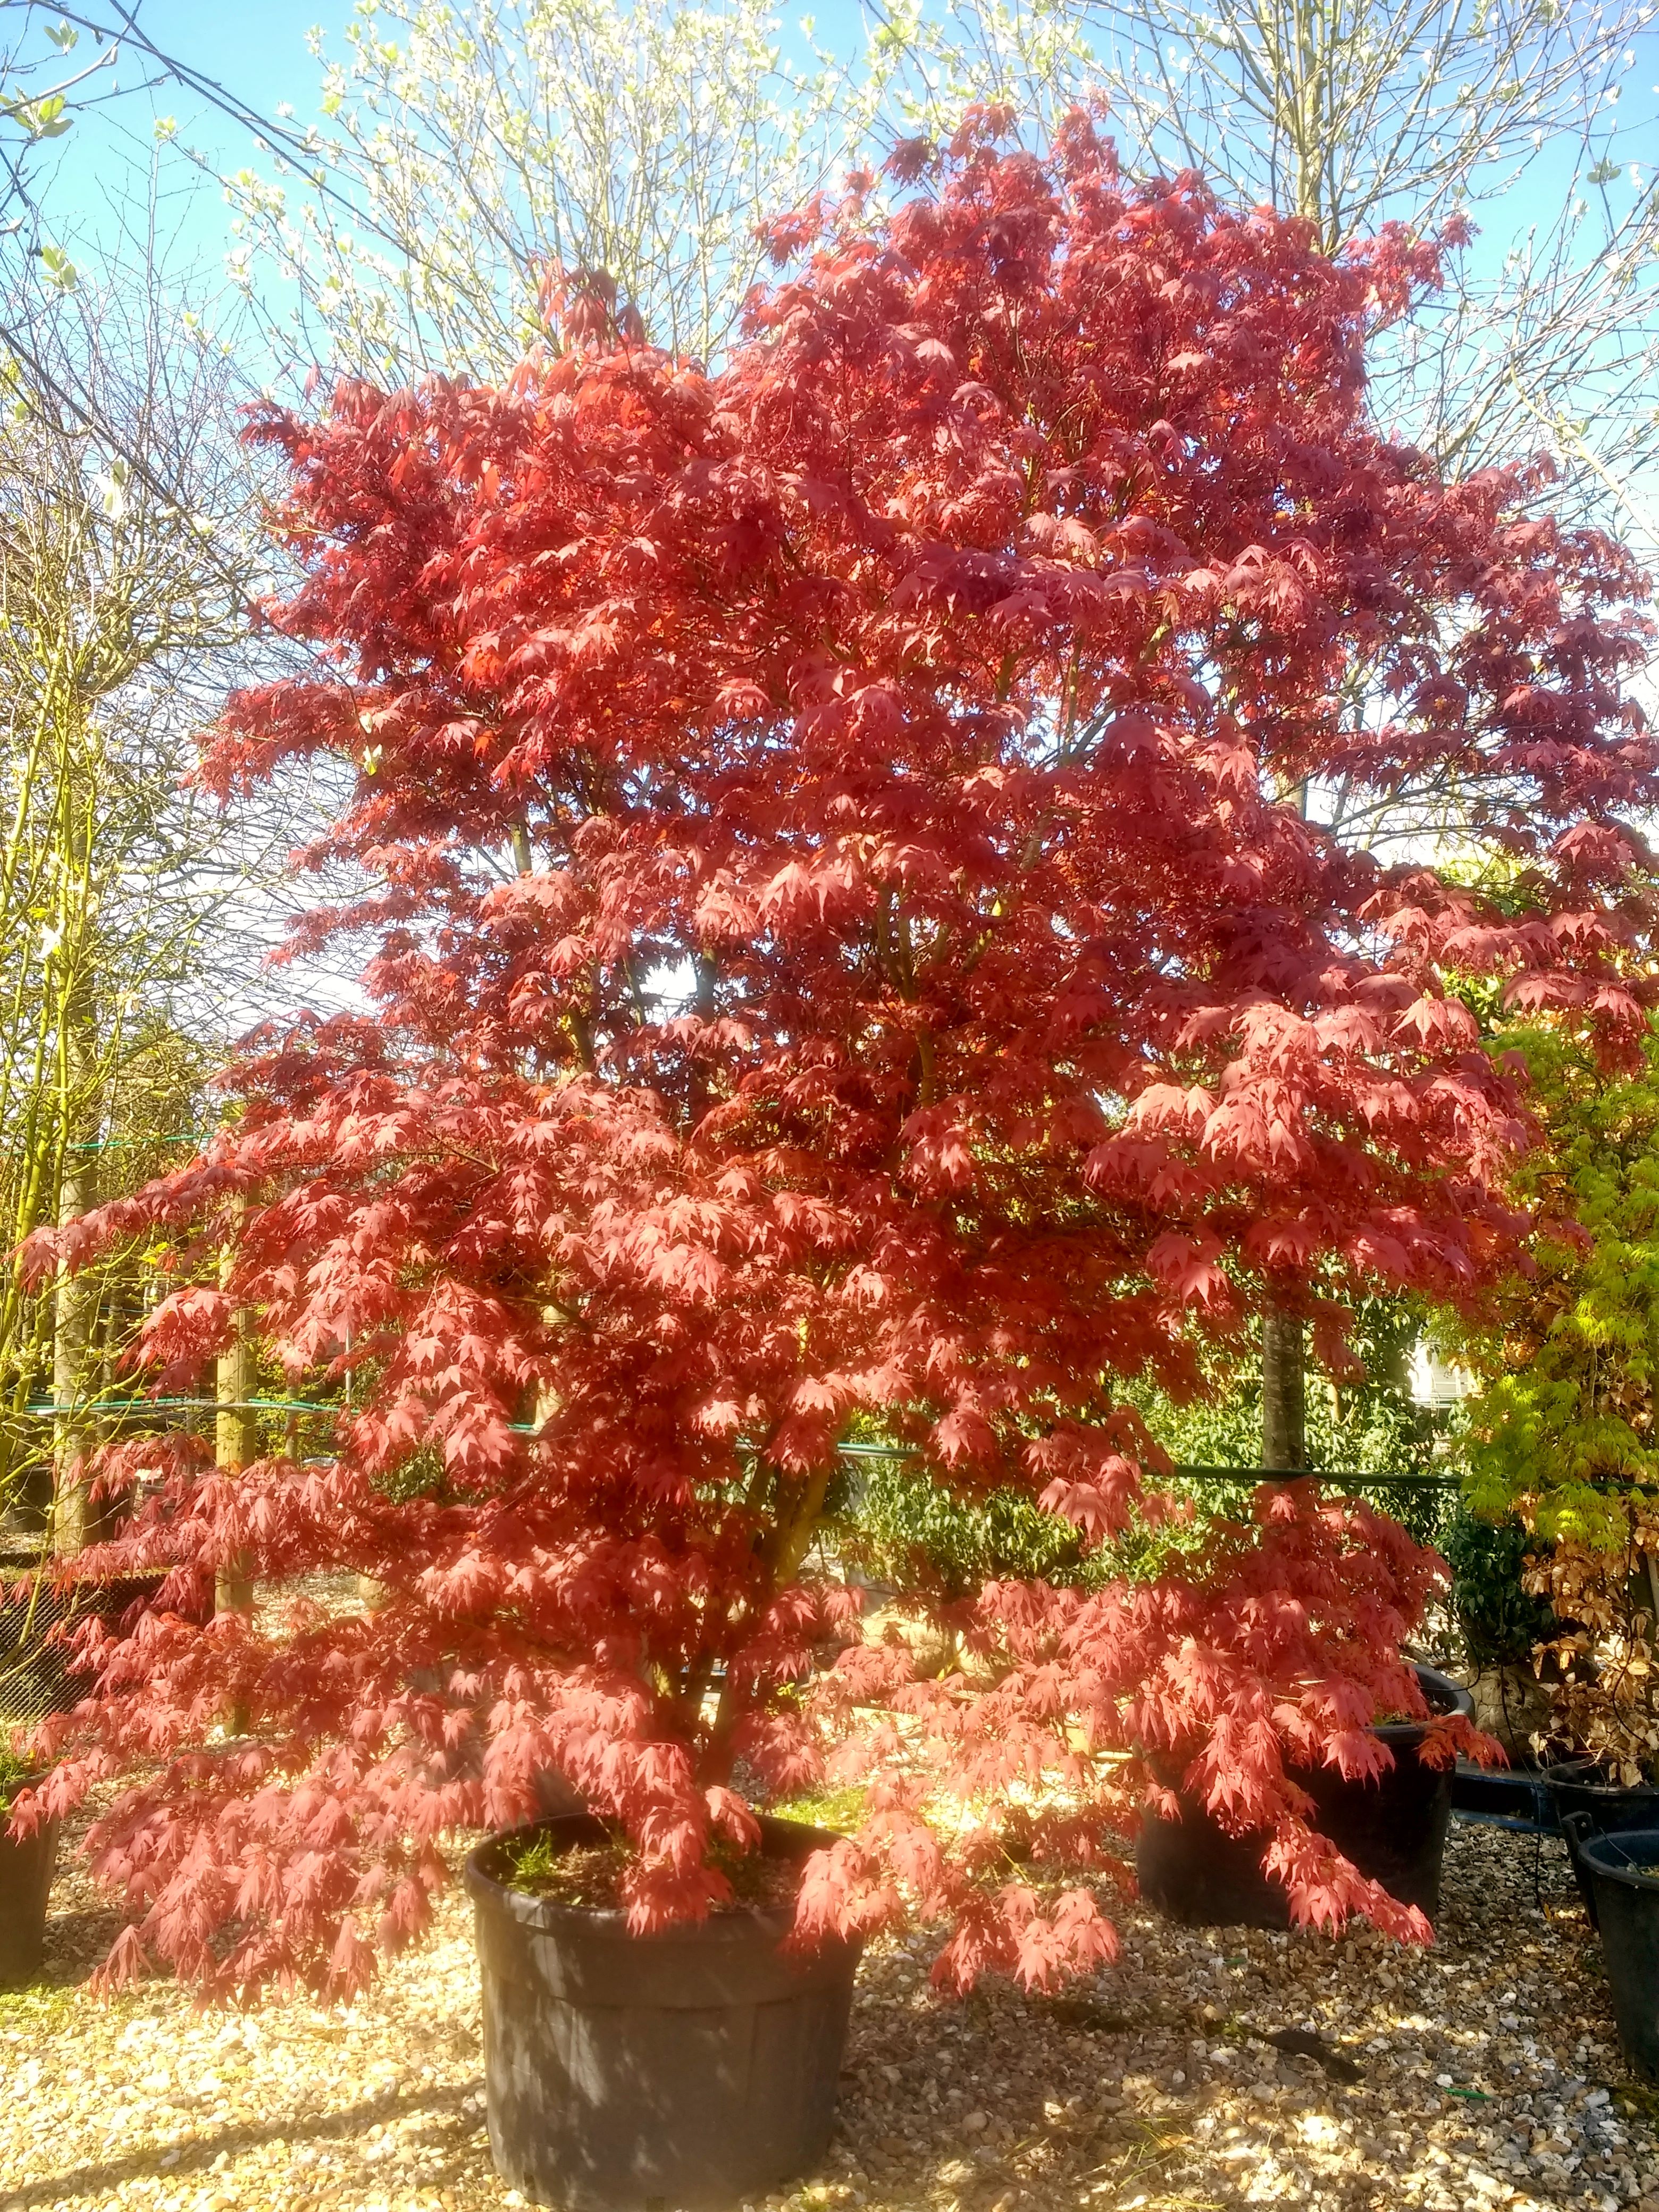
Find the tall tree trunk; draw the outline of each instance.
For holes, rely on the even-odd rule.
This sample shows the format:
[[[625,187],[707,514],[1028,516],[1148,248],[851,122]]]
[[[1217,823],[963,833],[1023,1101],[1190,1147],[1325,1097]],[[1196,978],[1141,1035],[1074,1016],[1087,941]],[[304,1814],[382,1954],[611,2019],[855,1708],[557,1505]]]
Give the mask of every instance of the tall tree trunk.
[[[220,1469],[234,1478],[252,1463],[258,1453],[258,1416],[248,1402],[254,1392],[255,1364],[250,1316],[245,1309],[235,1312],[232,1342],[220,1353],[216,1365],[216,1461]],[[251,1626],[253,1611],[254,1585],[248,1556],[240,1550],[220,1562],[216,1572],[215,1609],[220,1616],[235,1615]],[[228,1732],[233,1737],[246,1735],[250,1714],[240,1698],[230,1704],[225,1718]],[[222,1281],[228,1277],[232,1259],[228,1250],[222,1268]]]
[[[1261,1463],[1265,1469],[1297,1469],[1306,1466],[1305,1403],[1306,1369],[1305,1324],[1303,1319],[1271,1303],[1264,1308],[1262,1328],[1262,1428]]]
[[[218,1357],[216,1373],[216,1459],[219,1468],[230,1474],[238,1474],[258,1457],[258,1417],[247,1402],[253,1395],[255,1365],[249,1316],[244,1310],[235,1315],[234,1340]],[[220,1565],[216,1576],[216,1607],[221,1613],[235,1613],[249,1618],[252,1612],[253,1587],[248,1559],[240,1552]]]
[[[95,1206],[103,1102],[100,1080],[97,916],[92,864],[97,789],[95,780],[75,774],[88,726],[86,703],[70,684],[64,692],[58,712],[53,847],[52,908],[56,941],[43,975],[52,1047],[52,1164],[58,1176],[57,1221],[61,1231]],[[79,1553],[98,1534],[89,1489],[89,1462],[97,1441],[95,1419],[88,1410],[98,1397],[96,1331],[102,1291],[102,1274],[90,1270],[75,1275],[60,1264],[54,1285],[53,1345],[54,1487],[52,1548],[60,1557]]]
[[[52,1517],[52,1551],[59,1557],[73,1556],[86,1548],[96,1534],[88,1482],[88,1458],[96,1439],[87,1408],[100,1284],[94,1273],[74,1275],[60,1263],[55,1283],[52,1343],[52,1389],[54,1453],[54,1494]],[[58,1222],[64,1228],[81,1218],[95,1202],[96,1152],[88,1147],[68,1150],[60,1187]]]

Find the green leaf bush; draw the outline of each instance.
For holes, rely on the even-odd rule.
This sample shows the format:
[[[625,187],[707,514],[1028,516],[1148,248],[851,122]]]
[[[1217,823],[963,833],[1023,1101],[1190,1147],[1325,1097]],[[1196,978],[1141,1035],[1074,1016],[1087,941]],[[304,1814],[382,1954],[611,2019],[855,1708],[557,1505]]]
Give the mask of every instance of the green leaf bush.
[[[1659,1032],[1649,1027],[1635,1065],[1611,1075],[1583,1034],[1564,1024],[1498,1033],[1498,1046],[1523,1058],[1542,1138],[1516,1177],[1516,1194],[1534,1210],[1537,1227],[1528,1269],[1508,1279],[1484,1328],[1464,1331],[1451,1347],[1484,1381],[1458,1416],[1469,1509],[1498,1538],[1483,1569],[1486,1595],[1474,1608],[1484,1625],[1522,1634],[1526,1600],[1547,1601],[1552,1615],[1544,1639],[1555,1662],[1554,1718],[1565,1738],[1632,1781],[1659,1771],[1659,1437],[1656,1437],[1654,1391],[1659,1371]],[[1514,1549],[1518,1528],[1524,1593],[1481,1613],[1495,1591],[1498,1560]]]

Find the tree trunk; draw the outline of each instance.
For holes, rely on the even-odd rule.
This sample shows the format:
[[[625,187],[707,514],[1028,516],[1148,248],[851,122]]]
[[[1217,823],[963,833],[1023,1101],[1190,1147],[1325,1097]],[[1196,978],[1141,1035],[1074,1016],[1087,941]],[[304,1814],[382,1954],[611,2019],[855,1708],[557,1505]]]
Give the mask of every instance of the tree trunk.
[[[233,1475],[240,1472],[258,1456],[257,1415],[246,1402],[253,1395],[255,1365],[248,1315],[237,1312],[234,1340],[219,1356],[216,1367],[216,1458],[219,1468]],[[216,1607],[220,1613],[234,1613],[252,1617],[253,1589],[247,1558],[240,1553],[220,1565],[216,1576]]]
[[[1297,1469],[1306,1466],[1305,1407],[1305,1324],[1302,1319],[1270,1303],[1264,1309],[1262,1331],[1262,1467],[1272,1469]]]
[[[253,1395],[255,1368],[250,1316],[244,1309],[234,1315],[233,1340],[219,1356],[216,1365],[216,1462],[220,1469],[234,1477],[258,1457],[258,1415],[246,1402]],[[239,1551],[220,1563],[215,1574],[215,1610],[219,1616],[236,1615],[250,1626],[252,1619],[254,1588],[248,1556]],[[246,1705],[237,1698],[228,1705],[225,1722],[230,1736],[240,1737],[248,1733],[249,1714]],[[231,1259],[228,1250],[222,1269],[222,1280],[229,1275]]]
[[[91,1272],[76,1276],[60,1263],[53,1292],[52,1389],[54,1450],[54,1494],[52,1516],[52,1551],[59,1557],[73,1556],[86,1548],[95,1534],[87,1464],[94,1439],[86,1408],[93,1341],[100,1298],[100,1279]],[[61,1229],[80,1218],[94,1202],[95,1151],[77,1148],[66,1153],[57,1218]]]

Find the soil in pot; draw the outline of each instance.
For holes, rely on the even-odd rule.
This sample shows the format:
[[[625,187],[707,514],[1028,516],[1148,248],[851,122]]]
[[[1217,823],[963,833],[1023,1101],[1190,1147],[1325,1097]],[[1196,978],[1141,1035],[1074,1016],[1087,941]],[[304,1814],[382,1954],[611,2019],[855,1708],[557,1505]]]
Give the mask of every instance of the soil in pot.
[[[605,1893],[618,1871],[606,1829],[592,1816],[572,1814],[491,1840],[466,1865],[483,1981],[486,2087],[490,2143],[498,2172],[534,2201],[577,2212],[647,2212],[647,2207],[728,2208],[812,2168],[828,2145],[860,1945],[841,1942],[798,1958],[779,1951],[793,1922],[795,1869],[833,1837],[795,1822],[763,1820],[763,1854],[746,1875],[760,1892],[706,1919],[641,1937],[629,1934],[623,1910],[568,1900]],[[582,1855],[575,1867],[557,1865],[570,1852]]]
[[[1349,1782],[1335,1769],[1297,1770],[1296,1778],[1316,1801],[1315,1825],[1364,1873],[1403,1902],[1419,1906],[1432,1923],[1438,1910],[1442,1865],[1451,1806],[1452,1769],[1427,1767],[1414,1756],[1425,1735],[1422,1724],[1403,1721],[1380,1724],[1373,1730],[1394,1754],[1395,1766],[1373,1780]],[[1182,1790],[1179,1820],[1146,1814],[1137,1844],[1136,1869],[1142,1896],[1165,1917],[1187,1924],[1288,1928],[1291,1912],[1285,1891],[1262,1871],[1264,1835],[1229,1836],[1199,1802]],[[1473,1711],[1469,1693],[1442,1674],[1420,1665],[1415,1669],[1431,1711]]]
[[[1651,2081],[1659,2081],[1659,1827],[1597,1833],[1592,1827],[1593,1815],[1581,1811],[1564,1815],[1564,1831],[1578,1853],[1575,1869],[1590,1892],[1613,2009],[1623,2048],[1632,2070]]]
[[[1659,1831],[1659,1788],[1621,1785],[1601,1765],[1588,1758],[1547,1765],[1542,1774],[1567,1843],[1569,1856],[1580,1893],[1593,1924],[1597,1924],[1598,1894],[1585,1869],[1577,1838],[1581,1833],[1621,1834],[1632,1831]],[[1588,1827],[1568,1824],[1577,1814],[1587,1815]]]
[[[4,1761],[0,1759],[0,1987],[14,1987],[30,1980],[39,1972],[43,1955],[49,1896],[56,1865],[59,1820],[53,1815],[26,1839],[8,1833],[11,1800],[23,1790],[45,1778],[39,1771],[7,1773]]]

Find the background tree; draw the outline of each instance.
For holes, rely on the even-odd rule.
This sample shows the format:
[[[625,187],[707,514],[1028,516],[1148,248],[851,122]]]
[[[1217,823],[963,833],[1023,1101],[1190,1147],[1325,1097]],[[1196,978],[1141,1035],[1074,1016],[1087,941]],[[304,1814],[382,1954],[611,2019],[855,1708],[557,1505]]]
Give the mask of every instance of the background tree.
[[[763,260],[757,224],[809,193],[851,151],[869,100],[832,70],[795,70],[781,56],[775,17],[757,0],[724,0],[714,9],[638,6],[618,0],[489,0],[463,10],[423,0],[395,0],[347,26],[343,55],[325,66],[319,120],[306,123],[263,173],[247,167],[226,179],[242,236],[231,264],[254,297],[268,301],[270,280],[295,288],[298,335],[276,324],[281,350],[369,375],[389,388],[431,368],[505,380],[532,339],[552,327],[565,278],[604,270],[618,288],[612,303],[673,353],[705,360],[722,347]]]
[[[253,971],[281,923],[270,890],[292,834],[292,808],[272,802],[228,824],[216,800],[192,783],[198,730],[215,715],[233,674],[250,672],[245,597],[253,574],[247,511],[253,484],[228,420],[234,384],[222,356],[181,325],[166,293],[94,292],[88,283],[35,332],[39,356],[92,399],[112,442],[15,379],[0,428],[0,1189],[9,1250],[43,1223],[64,1223],[142,1182],[197,1141],[210,1109],[204,1085],[234,1029],[252,1019],[265,997]],[[48,1463],[59,1474],[52,1523],[58,1548],[77,1550],[88,1534],[87,1493],[73,1472],[98,1435],[98,1403],[118,1391],[115,1370],[143,1311],[145,1292],[124,1255],[99,1274],[32,1291],[13,1261],[0,1285],[0,1370],[7,1412],[0,1501],[42,1508]]]
[[[321,422],[271,411],[262,428],[293,477],[283,527],[305,580],[275,620],[325,659],[234,705],[211,756],[220,783],[257,790],[283,761],[333,752],[357,780],[325,848],[374,878],[362,898],[318,913],[306,941],[363,945],[373,1008],[270,1033],[230,1079],[242,1111],[195,1163],[32,1250],[42,1271],[165,1231],[179,1281],[144,1335],[163,1386],[204,1373],[245,1310],[294,1381],[354,1380],[331,1458],[205,1472],[182,1455],[102,1559],[202,1575],[240,1559],[293,1604],[211,1633],[154,1614],[109,1661],[96,1709],[57,1727],[56,1803],[142,1755],[145,1766],[93,1834],[103,1872],[142,1882],[145,1947],[221,1988],[290,1972],[351,1986],[368,1972],[368,1912],[394,1943],[422,1925],[447,1827],[524,1814],[550,1765],[628,1826],[637,1925],[700,1911],[723,1893],[709,1838],[751,1834],[738,1794],[799,1787],[839,1733],[878,1771],[872,1823],[814,1874],[808,1925],[951,1917],[947,1978],[1000,1966],[1038,1981],[1099,1957],[1109,1939],[1086,1894],[1042,1906],[1006,1877],[1009,1846],[1085,1871],[1133,1815],[1156,1758],[1261,1832],[1303,1915],[1423,1929],[1308,1832],[1289,1760],[1363,1764],[1379,1706],[1419,1709],[1400,1651],[1437,1571],[1395,1524],[1297,1489],[1151,1582],[989,1589],[966,1629],[1006,1669],[994,1688],[915,1685],[902,1652],[860,1649],[815,1683],[813,1654],[851,1607],[810,1565],[844,1437],[871,1423],[962,1494],[1017,1486],[1098,1542],[1133,1522],[1150,1452],[1126,1380],[1191,1391],[1201,1341],[1241,1330],[1251,1303],[1305,1300],[1331,1336],[1365,1291],[1474,1298],[1522,1233],[1504,1185],[1522,1128],[1513,1074],[1483,1054],[1448,973],[1583,1009],[1614,1049],[1642,1031],[1654,898],[1636,818],[1659,796],[1659,758],[1623,681],[1647,649],[1632,564],[1609,542],[1527,518],[1524,473],[1449,483],[1366,417],[1365,333],[1431,265],[1401,236],[1334,264],[1296,223],[1220,210],[1195,184],[1133,191],[1082,123],[1063,134],[1056,173],[993,149],[981,116],[933,182],[925,147],[895,157],[903,206],[878,222],[861,192],[774,232],[797,270],[754,305],[753,338],[716,377],[604,337],[526,364],[509,387],[342,386]],[[1504,900],[1416,857],[1391,866],[1280,794],[1321,779],[1383,793],[1434,763],[1468,779],[1475,833],[1508,869]],[[370,1614],[322,1616],[300,1586],[319,1566],[372,1574],[385,1599]],[[1375,668],[1389,717],[1358,728],[1344,702],[1350,670]]]
[[[251,114],[155,44],[139,21],[141,0],[89,0],[87,5],[47,9],[37,0],[0,0],[0,288],[3,292],[0,337],[12,375],[37,396],[55,420],[100,435],[106,453],[123,459],[130,472],[143,477],[163,460],[163,454],[125,450],[125,425],[118,417],[100,420],[96,390],[78,380],[73,349],[51,344],[55,302],[75,289],[81,276],[47,214],[53,147],[97,110],[143,94],[166,78],[181,76],[243,121]],[[161,498],[176,500],[180,488],[150,485]]]
[[[1485,1328],[1446,1333],[1483,1386],[1459,1411],[1471,1509],[1485,1522],[1523,1531],[1524,1556],[1517,1564],[1515,1610],[1533,1623],[1533,1665],[1549,1656],[1547,1694],[1555,1735],[1576,1752],[1606,1759],[1632,1782],[1659,1763],[1659,1442],[1655,1436],[1655,1382],[1659,1372],[1659,1034],[1647,1033],[1638,1066],[1611,1082],[1581,1026],[1569,1020],[1509,1028],[1493,1044],[1525,1055],[1543,1133],[1518,1185],[1543,1224],[1527,1270],[1510,1276]],[[1558,1616],[1551,1628],[1536,1623],[1538,1599],[1549,1599]]]
[[[1474,1480],[1470,1502],[1495,1519],[1524,1498],[1547,1534],[1604,1534],[1621,1486],[1659,1486],[1659,1440],[1655,1437],[1655,1384],[1659,1376],[1659,1037],[1647,1036],[1638,1067],[1611,1082],[1581,1028],[1565,1024],[1510,1030],[1501,1044],[1524,1055],[1547,1137],[1523,1172],[1519,1188],[1539,1211],[1543,1227],[1527,1273],[1510,1278],[1492,1327],[1456,1338],[1458,1357],[1483,1376],[1486,1387],[1461,1410]]]
[[[963,100],[997,93],[1050,113],[1090,88],[1103,93],[1127,160],[1138,171],[1198,168],[1230,197],[1306,218],[1332,254],[1399,220],[1421,235],[1474,221],[1491,234],[1483,251],[1450,258],[1443,292],[1422,299],[1370,348],[1374,403],[1391,428],[1430,447],[1445,469],[1470,470],[1544,444],[1568,480],[1553,501],[1654,535],[1644,477],[1656,449],[1650,397],[1656,360],[1654,247],[1659,228],[1652,136],[1621,128],[1620,94],[1635,90],[1636,46],[1653,19],[1649,5],[1562,9],[1552,0],[1428,0],[1394,11],[1284,0],[1224,0],[1214,9],[1169,0],[1132,9],[1042,0],[1031,9],[978,4],[937,16],[917,6],[890,15],[888,39],[902,59],[889,93],[938,127]]]

